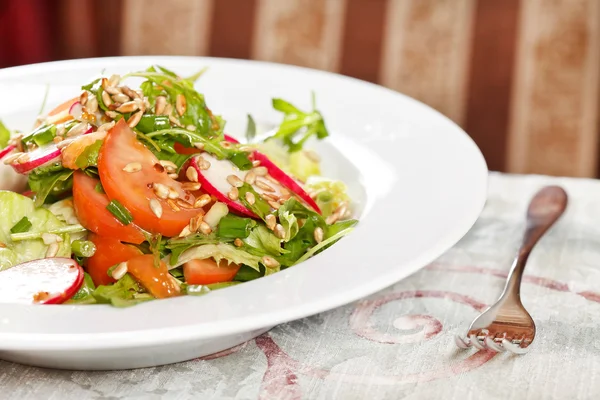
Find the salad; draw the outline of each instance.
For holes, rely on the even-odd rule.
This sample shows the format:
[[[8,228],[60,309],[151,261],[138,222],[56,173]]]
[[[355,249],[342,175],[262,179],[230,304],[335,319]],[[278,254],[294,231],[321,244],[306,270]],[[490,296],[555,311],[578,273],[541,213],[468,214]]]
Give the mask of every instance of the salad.
[[[31,132],[11,132],[0,122],[0,158],[18,174],[26,175],[28,190],[22,193],[0,190],[0,302],[91,304],[110,304],[121,307],[156,299],[185,295],[198,295],[269,275],[293,266],[321,252],[351,231],[356,224],[344,183],[320,176],[320,157],[304,146],[310,138],[323,139],[329,135],[321,113],[315,108],[306,112],[281,99],[272,99],[272,106],[283,115],[282,123],[263,140],[259,141],[255,122],[249,115],[245,144],[226,134],[226,122],[208,108],[204,97],[193,87],[202,72],[186,78],[158,65],[144,71],[101,77],[83,86],[81,94],[38,118]],[[142,82],[137,89],[126,85],[132,77]]]

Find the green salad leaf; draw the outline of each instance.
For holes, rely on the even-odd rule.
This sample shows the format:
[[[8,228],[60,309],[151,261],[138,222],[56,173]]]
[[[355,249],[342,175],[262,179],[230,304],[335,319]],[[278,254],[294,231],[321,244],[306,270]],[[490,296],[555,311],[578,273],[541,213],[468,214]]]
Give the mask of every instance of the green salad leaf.
[[[0,149],[4,148],[7,146],[11,136],[11,134],[8,128],[4,125],[2,121],[0,121]]]
[[[28,175],[28,183],[31,191],[35,192],[35,206],[38,207],[45,203],[50,195],[57,196],[69,191],[72,187],[72,180],[73,170],[65,169],[62,168],[56,171],[43,173],[35,173],[33,172]]]
[[[178,266],[194,259],[200,259],[213,258],[218,263],[224,259],[237,264],[244,264],[253,268],[259,271],[259,262],[261,262],[261,257],[249,253],[249,252],[226,243],[218,243],[216,244],[207,244],[191,248],[185,251],[179,256],[177,264],[173,266]]]

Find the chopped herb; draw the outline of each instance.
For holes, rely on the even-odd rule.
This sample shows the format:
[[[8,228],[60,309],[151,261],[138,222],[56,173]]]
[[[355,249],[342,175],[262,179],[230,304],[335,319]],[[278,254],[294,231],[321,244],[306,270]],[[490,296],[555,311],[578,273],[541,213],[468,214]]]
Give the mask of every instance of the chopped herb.
[[[217,233],[220,238],[224,238],[233,239],[240,238],[242,239],[248,237],[253,227],[256,226],[256,221],[249,218],[243,218],[232,214],[228,214],[220,220],[218,227],[218,233]]]
[[[2,122],[1,120],[0,122],[0,148],[3,148],[7,146],[11,136],[10,132]]]
[[[78,257],[87,257],[85,258],[91,257],[95,254],[96,248],[93,242],[86,240],[74,240],[71,244],[73,254]]]
[[[105,194],[105,192],[101,183],[102,182],[98,182],[95,187],[95,191],[98,193]]]
[[[10,232],[14,234],[17,233],[23,233],[28,231],[32,226],[32,224],[27,217],[24,217],[18,221],[10,230]]]
[[[130,224],[134,220],[131,214],[121,203],[116,200],[112,200],[105,208],[110,212],[124,225]]]

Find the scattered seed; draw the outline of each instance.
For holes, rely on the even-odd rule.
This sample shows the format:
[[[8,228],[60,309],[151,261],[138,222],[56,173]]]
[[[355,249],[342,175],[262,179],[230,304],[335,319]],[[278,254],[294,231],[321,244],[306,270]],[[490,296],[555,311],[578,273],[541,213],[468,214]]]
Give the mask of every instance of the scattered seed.
[[[118,95],[122,95],[121,89],[119,87],[113,86],[109,86],[104,89],[104,90],[111,95],[114,96]],[[125,94],[124,96],[126,96],[126,100],[115,100],[113,96],[113,101],[114,100],[121,103],[129,100],[129,96],[128,98]]]
[[[234,245],[237,247],[241,247],[245,244],[244,243],[240,238],[236,238],[234,241]]]
[[[182,184],[182,189],[188,191],[196,191],[200,189],[201,188],[201,184],[196,182],[186,182]]]
[[[141,111],[145,111],[146,110],[146,106],[143,100],[144,99],[139,98],[135,98],[134,100],[138,107]]]
[[[73,143],[73,140],[71,139],[69,140],[64,140],[58,143],[57,146],[58,149],[61,149]]]
[[[246,201],[251,205],[255,204],[255,197],[253,193],[251,192],[246,192],[245,197]]]
[[[129,113],[137,110],[138,108],[138,104],[134,101],[128,101],[120,106],[115,110],[121,113]]]
[[[185,95],[181,94],[178,94],[176,98],[176,107],[177,113],[181,116],[183,116],[186,110],[186,105],[187,107]]]
[[[186,176],[190,182],[198,182],[198,173],[195,168],[190,166],[190,167],[187,168],[186,172]]]
[[[163,211],[161,204],[155,199],[150,199],[149,203],[150,205],[151,210],[157,218],[161,218]]]
[[[59,136],[55,136],[53,139],[53,141],[55,144],[60,142],[65,139],[62,138],[64,137]]]
[[[187,125],[186,128],[187,130],[192,131],[196,131],[196,126],[191,124],[189,125]]]
[[[16,163],[22,164],[29,161],[30,159],[30,158],[29,154],[25,153],[15,161],[18,162]]]
[[[167,199],[169,196],[169,189],[166,185],[159,183],[154,183],[152,187],[154,191],[157,196],[158,197],[162,199]]]
[[[278,202],[272,201],[268,201],[268,203],[272,208],[276,210],[280,208],[280,204]]]
[[[163,112],[163,115],[168,115],[169,117],[172,113],[173,109],[171,104],[169,103],[167,103]]]
[[[98,131],[108,131],[114,127],[115,126],[115,122],[113,121],[106,123],[102,125],[98,128]]]
[[[206,235],[210,234],[212,232],[212,228],[204,221],[202,221],[199,226],[200,232]]]
[[[55,257],[57,254],[59,250],[59,244],[55,242],[55,243],[50,244],[47,250],[45,255],[47,259],[48,258]]]
[[[95,114],[98,110],[98,102],[95,96],[89,96],[85,107],[87,113],[91,114]]]
[[[347,206],[346,202],[342,202],[336,209],[334,212],[336,215],[337,213],[339,217],[338,218],[346,214],[347,210]]]
[[[117,112],[108,110],[110,111],[106,111],[105,114],[106,116],[112,119],[116,119],[119,114]]]
[[[233,201],[236,201],[239,197],[239,192],[237,188],[238,187],[232,187],[230,191],[228,193],[228,198]]]
[[[207,194],[203,194],[196,200],[194,204],[194,208],[199,208],[203,207],[211,202],[211,196]]]
[[[257,178],[255,182],[255,185],[259,188],[269,192],[275,192],[275,189],[268,184],[262,180],[260,180]]]
[[[88,91],[83,91],[81,95],[80,96],[79,101],[82,106],[85,106],[88,100],[88,95],[89,97]]]
[[[122,104],[127,102],[130,101],[130,98],[126,95],[119,92],[119,93],[113,95],[112,98],[113,101]]]
[[[180,176],[176,173],[171,173],[167,175],[169,176],[168,177],[175,180],[176,179]]]
[[[169,188],[168,191],[168,198],[171,199],[175,199],[179,198],[179,194],[175,189],[171,188]]]
[[[260,166],[261,163],[260,160],[256,160],[252,161],[252,163],[253,167],[256,167]]]
[[[109,87],[118,85],[119,84],[121,79],[120,75],[116,74],[114,74],[108,79],[108,83]]]
[[[130,87],[125,86],[121,86],[121,90],[124,94],[133,99],[139,97],[139,95],[134,91],[129,88]]]
[[[192,209],[193,207],[193,205],[181,199],[177,199],[176,204],[180,207],[186,209]]]
[[[324,233],[322,228],[320,227],[316,227],[313,233],[314,238],[317,243],[321,243],[323,239]]]
[[[274,231],[275,234],[278,238],[283,239],[285,238],[285,230],[281,224],[276,224]]]
[[[171,199],[169,199],[168,198],[167,203],[173,211],[177,212],[181,210],[180,209],[177,205],[176,202]]]
[[[254,148],[251,146],[240,146],[239,149],[239,151],[248,152],[254,151]]]
[[[270,268],[275,268],[279,266],[280,266],[280,264],[277,260],[272,257],[268,256],[263,256],[261,261],[265,266],[266,267],[272,269]]]
[[[128,126],[131,128],[135,127],[140,121],[142,116],[143,116],[143,111],[140,110],[131,116],[127,121]]]
[[[110,106],[113,102],[108,92],[104,91],[102,93],[102,97],[103,103],[104,103],[106,107]]]
[[[188,225],[191,232],[197,232],[200,226],[203,221],[203,216],[200,214],[190,219],[189,225]]]
[[[172,115],[169,115],[169,121],[175,125],[179,127],[181,127],[183,126],[180,121],[179,119]]]
[[[281,186],[280,185],[279,181],[275,179],[275,178],[270,175],[266,175],[266,179],[268,180],[277,186]]]
[[[123,171],[130,173],[133,173],[141,171],[142,169],[141,163],[137,162],[131,162],[133,163],[128,163],[123,169]]]
[[[321,159],[319,155],[315,152],[311,150],[309,150],[304,151],[304,152],[307,157],[308,158],[313,161],[317,163],[321,161]]]
[[[261,196],[264,200],[269,201],[279,201],[279,198],[275,195],[271,193],[262,193]]]
[[[79,135],[86,131],[89,127],[87,122],[80,122],[71,128],[66,134],[67,137],[71,137]]]
[[[156,98],[155,105],[155,113],[158,115],[163,115],[167,102],[165,97],[163,96],[159,96]]]
[[[104,89],[109,86],[108,81],[109,80],[105,77],[104,76],[101,80],[101,85],[103,89]]]
[[[121,262],[119,265],[112,270],[112,276],[115,280],[119,280],[120,279],[128,272],[128,266],[127,262]]]
[[[223,141],[220,143],[222,147],[226,149],[230,149],[232,147],[232,143],[227,141]]]
[[[49,245],[54,243],[58,243],[63,241],[63,239],[59,236],[55,234],[44,232],[41,237],[44,243],[44,244]]]
[[[329,225],[333,224],[339,219],[339,215],[337,213],[333,213],[333,214],[328,217],[327,216],[326,223]]]
[[[341,214],[341,218],[345,219],[349,219],[352,215],[352,213],[350,209],[347,209],[345,213],[342,216]]]
[[[199,143],[193,143],[194,147],[195,147],[200,150],[204,150],[204,143],[197,142]]]
[[[274,230],[276,225],[277,224],[275,215],[271,214],[270,214],[265,217],[266,226],[271,230]]]
[[[171,161],[167,160],[160,160],[159,163],[164,167],[167,172],[172,172],[177,170],[177,165]]]
[[[234,175],[229,175],[227,178],[227,182],[231,185],[237,188],[239,188],[243,186],[243,182],[238,176]]]
[[[253,171],[257,176],[265,176],[269,173],[268,172],[267,168],[263,166],[259,166],[254,168]]]
[[[250,171],[246,174],[245,178],[245,182],[251,185],[253,185],[254,184],[256,180],[256,176],[254,172]]]
[[[196,160],[197,160],[198,165],[201,170],[205,170],[209,169],[211,165],[209,161],[200,156],[197,156]]]

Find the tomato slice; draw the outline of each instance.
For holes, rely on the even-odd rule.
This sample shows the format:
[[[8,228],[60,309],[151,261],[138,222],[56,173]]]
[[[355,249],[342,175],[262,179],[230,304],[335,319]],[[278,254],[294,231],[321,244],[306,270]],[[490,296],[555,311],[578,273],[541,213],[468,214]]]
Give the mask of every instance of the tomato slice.
[[[80,136],[61,150],[62,160],[62,165],[66,168],[77,170],[79,169],[76,163],[78,157],[90,146],[99,140],[103,140],[106,136],[106,131],[99,131]]]
[[[140,250],[133,246],[122,243],[114,237],[102,236],[92,233],[87,237],[96,245],[96,252],[92,257],[87,259],[85,268],[91,277],[95,285],[108,285],[116,281],[106,273],[109,268],[119,263],[127,261],[142,254]]]
[[[101,181],[108,198],[117,200],[130,211],[136,224],[149,232],[169,237],[178,235],[184,227],[188,224],[190,219],[199,213],[198,209],[185,208],[178,206],[175,200],[164,200],[157,197],[153,190],[153,184],[159,183],[171,188],[179,195],[178,201],[185,201],[190,207],[194,202],[194,196],[182,189],[182,184],[170,178],[160,165],[155,155],[136,139],[136,136],[122,118],[109,132],[99,154],[98,168]],[[150,200],[156,200],[161,207],[162,214],[159,218],[150,207]],[[137,172],[127,172],[123,170],[127,164],[139,163],[141,170]]]
[[[240,266],[234,263],[228,264],[228,260],[221,260],[218,265],[212,258],[208,259],[199,259],[190,261],[184,264],[183,270],[186,283],[191,284],[201,284],[203,285],[215,283],[232,281],[240,268]]]
[[[156,298],[164,298],[176,296],[180,294],[180,288],[177,282],[169,273],[166,264],[162,260],[158,269],[154,264],[154,255],[147,254],[135,257],[131,259],[127,262],[128,268],[128,272],[137,280]]]
[[[80,171],[75,171],[73,178],[73,193],[74,207],[77,218],[84,227],[89,230],[103,236],[109,236],[117,240],[125,242],[139,244],[146,239],[140,229],[135,224],[124,225],[110,212],[105,208],[109,203],[108,197],[104,194],[96,191],[96,186],[100,181],[91,177]]]

